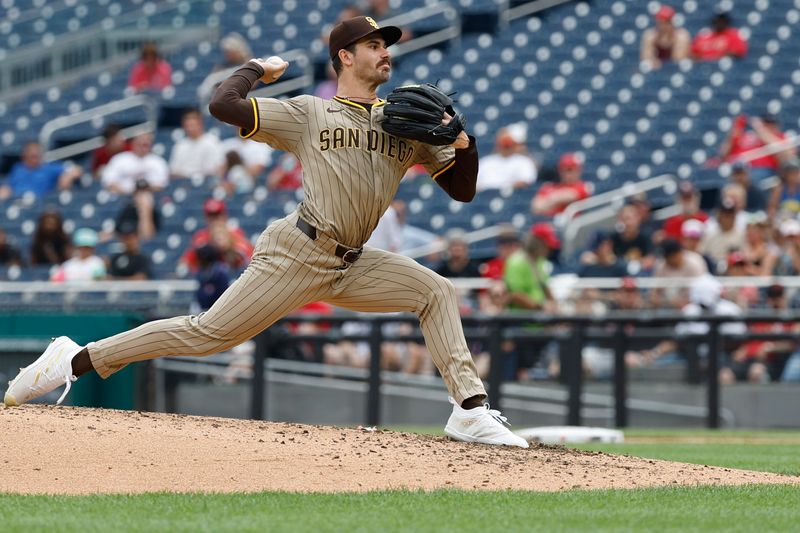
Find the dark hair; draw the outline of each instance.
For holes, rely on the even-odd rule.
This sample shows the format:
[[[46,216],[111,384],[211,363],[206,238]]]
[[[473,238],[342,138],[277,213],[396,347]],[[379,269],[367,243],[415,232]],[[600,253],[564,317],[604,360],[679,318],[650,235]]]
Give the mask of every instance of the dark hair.
[[[187,107],[189,108],[185,108],[182,114],[182,118],[186,119],[185,118],[193,115],[198,117],[202,119],[202,116],[198,108],[194,107]]]
[[[103,130],[102,135],[104,139],[108,140],[114,136],[122,130],[121,126],[117,124],[107,124]]]
[[[47,209],[42,212],[38,218],[33,240],[31,246],[31,264],[48,264],[50,263],[46,249],[50,248],[51,253],[57,254],[58,263],[63,263],[67,258],[67,252],[71,238],[63,231],[63,220],[60,212],[53,209]],[[56,219],[57,223],[53,233],[45,233],[42,227],[44,218],[52,217]]]
[[[332,59],[332,65],[337,77],[341,74],[343,67],[337,51],[337,55]],[[356,43],[353,43],[342,49],[351,53],[355,53]]]
[[[143,58],[147,57],[148,55],[152,55],[156,57],[156,58],[160,57],[157,43],[153,41],[146,41],[142,43],[140,51],[140,57]]]
[[[243,164],[243,160],[238,152],[234,150],[230,150],[225,154],[226,168],[229,170],[235,166]]]

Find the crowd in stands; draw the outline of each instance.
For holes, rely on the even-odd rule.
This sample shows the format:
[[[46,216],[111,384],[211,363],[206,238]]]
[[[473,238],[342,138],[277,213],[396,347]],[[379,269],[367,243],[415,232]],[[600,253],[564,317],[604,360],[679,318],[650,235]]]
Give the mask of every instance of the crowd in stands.
[[[691,179],[681,179],[674,196],[675,215],[655,221],[647,196],[630,197],[609,226],[598,228],[577,252],[565,257],[554,221],[570,204],[593,196],[593,186],[580,153],[554,151],[540,158],[528,152],[528,125],[520,121],[498,129],[493,152],[481,157],[477,191],[510,190],[529,199],[530,214],[541,219],[525,229],[503,224],[493,257],[471,258],[469,235],[461,228],[452,228],[444,234],[445,252],[425,258],[437,273],[448,278],[488,278],[490,288],[462,293],[461,311],[493,315],[514,310],[569,311],[554,295],[550,281],[554,271],[572,273],[579,278],[622,278],[619,289],[607,291],[588,289],[574,298],[572,311],[590,302],[592,310],[676,309],[691,319],[710,309],[734,318],[749,309],[797,309],[797,295],[777,283],[764,290],[746,283],[725,290],[713,277],[795,276],[800,274],[800,163],[793,148],[749,158],[748,153],[787,138],[776,115],[766,113],[759,116],[734,116],[715,162],[730,170],[728,181],[708,203]],[[174,180],[199,180],[222,189],[225,194],[248,193],[261,184],[271,191],[296,190],[302,186],[303,168],[291,153],[274,153],[268,146],[232,136],[224,140],[206,131],[202,113],[195,108],[184,111],[179,138],[166,158],[153,152],[153,134],[142,133],[126,141],[118,124],[103,129],[104,144],[92,153],[88,171],[106,190],[121,199],[113,233],[80,228],[68,235],[58,209],[46,208],[39,216],[29,251],[17,249],[0,227],[0,265],[52,266],[52,281],[141,280],[152,278],[151,262],[140,247],[160,231],[161,215],[155,196]],[[195,232],[180,259],[180,267],[198,280],[197,310],[208,309],[249,261],[254,247],[242,230],[228,221],[226,201],[215,197],[204,202],[205,226]],[[666,62],[703,61],[745,57],[749,47],[727,12],[715,12],[708,27],[694,36],[675,24],[676,10],[664,4],[654,15],[655,26],[642,34],[640,59],[647,68],[658,68]],[[724,382],[800,381],[800,345],[792,341],[750,341],[730,348],[720,376]],[[44,162],[41,145],[33,141],[24,146],[20,159],[0,181],[0,203],[31,195],[41,199],[53,190],[69,190],[84,173],[84,168],[69,162]],[[408,206],[398,198],[387,211],[368,244],[401,253],[436,242],[439,236],[408,223]],[[145,43],[129,74],[129,92],[159,91],[170,85],[172,68],[153,43]],[[501,349],[508,354],[510,378],[553,377],[559,368],[548,346],[526,351],[506,341]],[[384,367],[416,373],[434,372],[422,343],[385,343]],[[252,54],[246,40],[236,33],[221,40],[224,58],[198,90],[199,102],[206,101],[220,79],[213,75],[239,65]],[[670,364],[683,358],[673,340],[626,354],[632,368]],[[331,363],[367,366],[368,345],[345,341],[327,346],[319,359]],[[371,0],[363,6],[347,6],[343,18],[362,13],[382,20],[392,15],[388,0]],[[800,330],[796,325],[733,323],[726,325],[728,333]],[[691,286],[641,290],[639,277],[693,279]],[[95,254],[99,242],[118,239],[121,250],[103,258]],[[319,85],[314,93],[329,98],[336,85],[331,77]],[[677,334],[704,334],[703,323],[680,325]],[[481,372],[488,373],[484,347],[474,347]],[[601,365],[588,356],[587,373],[602,378]],[[317,303],[299,312],[328,313],[328,307]],[[388,325],[389,333],[406,333],[404,324]],[[413,167],[405,179],[412,181],[425,171]],[[315,332],[326,326],[303,325],[301,332]],[[344,332],[359,333],[359,324],[345,325]],[[551,168],[543,160],[558,161]],[[775,185],[764,187],[776,175]],[[403,39],[413,36],[407,28]]]

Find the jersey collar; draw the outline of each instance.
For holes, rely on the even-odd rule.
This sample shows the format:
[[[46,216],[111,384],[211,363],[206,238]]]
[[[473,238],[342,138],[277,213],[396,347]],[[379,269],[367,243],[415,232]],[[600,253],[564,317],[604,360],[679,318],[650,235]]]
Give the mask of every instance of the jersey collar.
[[[369,111],[363,105],[345,98],[339,97],[340,96],[335,96],[332,98],[336,101],[346,105],[360,109],[364,111]],[[372,104],[372,108],[374,108],[385,104],[387,102],[382,99],[378,99],[378,102]]]

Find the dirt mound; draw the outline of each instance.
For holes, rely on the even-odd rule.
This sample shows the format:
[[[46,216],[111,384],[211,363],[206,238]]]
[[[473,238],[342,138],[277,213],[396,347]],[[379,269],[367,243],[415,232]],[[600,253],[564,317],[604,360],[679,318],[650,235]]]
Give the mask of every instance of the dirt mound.
[[[574,488],[630,488],[661,485],[776,483],[800,483],[800,479],[763,473],[575,451],[557,447],[534,446],[527,450],[464,444],[437,437],[391,432],[137,412],[31,405],[18,408],[0,408],[0,492],[69,494],[168,491],[232,492],[269,490],[331,492],[402,488],[427,489],[454,487],[469,489],[514,489],[551,491]]]

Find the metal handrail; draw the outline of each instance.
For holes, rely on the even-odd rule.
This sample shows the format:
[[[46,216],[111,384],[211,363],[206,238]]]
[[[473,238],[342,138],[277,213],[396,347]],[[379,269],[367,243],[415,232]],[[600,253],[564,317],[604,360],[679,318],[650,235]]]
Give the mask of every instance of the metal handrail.
[[[513,20],[527,16],[529,16],[541,11],[566,3],[571,0],[533,0],[533,1],[513,7],[508,7],[501,11],[501,21],[504,25]]]
[[[736,159],[751,161],[754,159],[775,154],[796,146],[800,145],[800,135],[794,135],[778,141],[759,147],[751,149],[738,155]]]
[[[461,19],[457,10],[447,2],[440,2],[431,6],[421,7],[380,21],[381,25],[392,25],[402,27],[418,21],[427,19],[441,13],[449,23],[449,26],[422,36],[413,38],[405,42],[394,45],[391,57],[396,58],[438,43],[461,38]]]
[[[163,52],[183,44],[193,42],[201,38],[217,38],[218,27],[198,26],[185,27],[179,33],[172,28],[148,28],[144,30],[122,26],[135,24],[142,19],[141,9],[114,20],[114,29],[108,30],[105,20],[76,32],[59,36],[45,46],[39,43],[29,45],[6,55],[0,65],[0,101],[11,101],[39,88],[52,86],[55,77],[58,84],[64,84],[92,73],[121,67],[129,62],[138,54],[138,50],[122,51],[116,46],[116,42],[150,39],[159,41]],[[66,52],[72,50],[90,54],[93,58],[83,67],[65,70],[62,61]],[[46,65],[48,69],[37,71],[30,80],[11,85],[11,72],[28,67]],[[148,11],[147,17],[181,8],[177,4],[167,5],[161,4]]]
[[[673,193],[677,191],[678,178],[672,174],[663,174],[649,179],[637,182],[629,182],[616,189],[580,200],[569,204],[563,212],[555,217],[554,222],[558,227],[568,227],[571,221],[579,214],[594,208],[608,204],[624,202],[625,198],[638,194],[661,188],[665,189],[667,193]]]
[[[70,115],[58,117],[49,121],[43,126],[39,137],[39,141],[45,151],[44,157],[46,161],[53,161],[67,158],[90,151],[102,145],[104,141],[102,136],[98,136],[53,150],[50,149],[53,136],[57,131],[85,122],[93,122],[99,118],[117,113],[129,109],[144,107],[146,118],[144,122],[125,128],[121,132],[125,138],[130,138],[141,133],[155,131],[157,125],[158,111],[155,100],[151,97],[146,95],[136,95],[123,99],[105,104]]]

